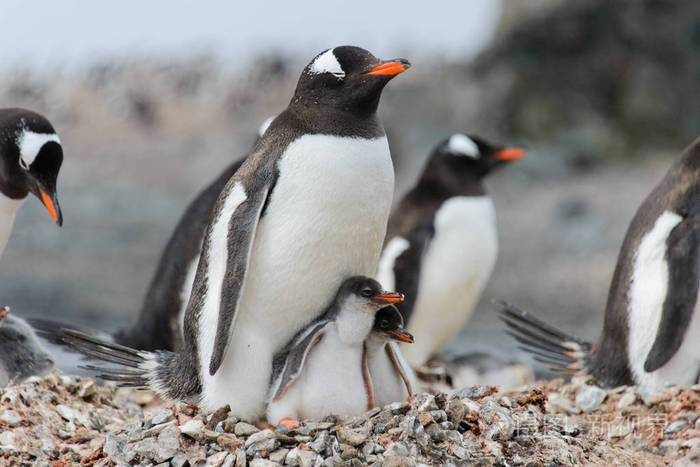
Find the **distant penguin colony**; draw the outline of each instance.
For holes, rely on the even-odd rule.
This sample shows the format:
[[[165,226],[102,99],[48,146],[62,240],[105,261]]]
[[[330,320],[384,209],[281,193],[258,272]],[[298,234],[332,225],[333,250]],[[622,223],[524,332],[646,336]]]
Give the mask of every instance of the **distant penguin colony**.
[[[629,227],[619,254],[608,297],[602,334],[596,344],[574,338],[510,304],[502,303],[502,313],[510,332],[539,359],[565,374],[588,373],[609,387],[624,385],[637,385],[640,394],[647,400],[653,393],[669,383],[686,387],[698,382],[700,375],[700,316],[698,309],[698,292],[700,284],[700,139],[696,139],[685,151],[640,206]]]
[[[380,282],[406,294],[406,301],[398,306],[410,332],[416,337],[416,343],[405,350],[405,356],[411,365],[418,366],[442,350],[461,330],[469,318],[490,276],[496,261],[498,249],[496,222],[493,204],[484,187],[483,178],[500,165],[524,157],[524,149],[496,145],[476,136],[456,134],[443,141],[433,150],[417,183],[404,197],[390,220],[385,245],[376,275]]]
[[[235,418],[296,427],[302,419],[323,417],[331,413],[358,415],[373,407],[410,399],[421,388],[414,369],[425,370],[467,323],[493,271],[499,251],[494,207],[483,181],[494,169],[525,157],[523,148],[502,146],[473,135],[453,134],[435,146],[414,187],[405,195],[390,218],[394,187],[394,171],[387,138],[377,112],[384,86],[411,66],[406,59],[381,60],[360,47],[340,46],[321,52],[303,68],[288,107],[264,122],[250,152],[224,169],[186,208],[164,250],[135,323],[113,334],[69,328],[50,320],[32,320],[41,337],[66,346],[93,361],[84,367],[120,385],[148,388],[164,398],[192,403],[210,412],[228,404]],[[700,313],[696,312],[700,282],[700,138],[689,147],[642,204],[631,223],[621,249],[609,293],[602,335],[596,344],[576,339],[506,302],[499,302],[508,330],[528,351],[563,374],[589,373],[607,386],[636,384],[645,400],[666,384],[691,385],[700,378]],[[55,189],[64,154],[58,136],[46,118],[24,109],[0,109],[0,256],[8,241],[16,212],[31,191],[59,226],[63,220]],[[47,372],[54,364],[28,325],[3,307],[0,311],[0,387]],[[471,357],[481,373],[499,377],[503,359],[477,353]],[[461,386],[473,375],[458,368],[453,373]],[[459,356],[441,367],[445,372],[469,360]]]
[[[56,192],[57,177],[63,160],[63,153],[59,138],[48,120],[35,112],[18,108],[0,108],[0,256],[2,255],[11,233],[16,213],[30,193],[34,194],[43,204],[56,224],[61,225],[63,220]]]

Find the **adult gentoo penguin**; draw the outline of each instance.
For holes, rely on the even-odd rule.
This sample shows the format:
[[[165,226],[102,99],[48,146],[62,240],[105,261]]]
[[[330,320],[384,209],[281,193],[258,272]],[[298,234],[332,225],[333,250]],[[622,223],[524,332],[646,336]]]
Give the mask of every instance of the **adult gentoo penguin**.
[[[374,328],[375,314],[380,308],[403,300],[403,295],[384,291],[377,281],[363,276],[355,276],[345,281],[340,288],[333,303],[323,315],[299,332],[274,358],[267,413],[267,421],[275,426],[282,421],[294,421],[308,418],[319,419],[329,414],[357,415],[374,406],[373,385],[364,343]],[[392,323],[386,323],[387,329]]]
[[[383,87],[395,76],[408,68],[408,62],[402,59],[382,61],[359,47],[340,46],[321,53],[304,68],[290,104],[273,122],[220,194],[204,235],[202,251],[185,317],[183,350],[177,354],[143,353],[152,388],[168,397],[195,401],[206,409],[230,404],[235,415],[252,421],[263,416],[273,356],[302,328],[326,310],[342,280],[354,275],[372,275],[376,269],[391,204],[394,174],[387,139],[376,112]]]
[[[63,158],[63,153],[59,138],[49,121],[42,116],[29,110],[18,108],[0,108],[0,255],[2,254],[11,233],[16,213],[26,199],[30,192],[40,199],[55,222],[60,226],[62,222],[62,216],[56,193],[56,181]]]
[[[636,384],[645,400],[667,383],[685,386],[697,383],[700,373],[700,314],[697,310],[700,279],[700,139],[696,139],[684,152],[638,209],[628,229],[619,254],[608,297],[602,334],[596,344],[577,339],[504,302],[503,317],[513,335],[541,360],[568,374],[583,372],[590,374],[609,387]]]
[[[418,366],[445,347],[452,338],[459,333],[470,316],[493,269],[498,251],[496,222],[493,204],[484,187],[483,179],[490,171],[506,162],[517,160],[524,156],[524,150],[493,144],[479,137],[455,134],[436,145],[416,185],[404,196],[390,220],[385,245],[379,265],[377,278],[383,285],[404,292],[407,300],[398,307],[411,333],[416,337],[416,343],[405,349],[405,356],[411,365]]]
[[[405,361],[397,346],[399,342],[414,344],[414,337],[403,328],[404,323],[401,315],[394,306],[388,306],[377,312],[373,328],[365,342],[365,356],[373,387],[374,405],[382,407],[390,403],[407,399],[412,396],[418,385],[413,371]]]

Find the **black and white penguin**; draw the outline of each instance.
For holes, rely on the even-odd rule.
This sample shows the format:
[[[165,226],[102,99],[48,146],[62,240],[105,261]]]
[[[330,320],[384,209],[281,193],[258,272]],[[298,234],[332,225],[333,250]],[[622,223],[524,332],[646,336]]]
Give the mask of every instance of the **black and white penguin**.
[[[62,225],[62,215],[56,193],[57,178],[63,159],[63,153],[59,138],[49,121],[44,117],[29,110],[18,108],[0,108],[0,254],[1,256],[11,233],[16,213],[26,199],[29,193],[33,193],[44,205],[52,218],[58,225]]]
[[[203,238],[203,246],[185,316],[183,350],[177,354],[142,353],[151,388],[171,398],[194,401],[207,410],[230,404],[235,415],[252,421],[264,417],[265,397],[271,374],[273,356],[300,330],[323,312],[332,301],[338,284],[353,275],[372,275],[376,270],[392,199],[394,175],[387,139],[376,113],[383,86],[410,66],[404,59],[382,61],[359,47],[341,46],[322,52],[304,68],[289,106],[273,122],[220,194]]]
[[[403,298],[402,294],[385,292],[378,282],[363,276],[357,276],[346,280],[340,288],[333,303],[322,316],[300,331],[274,358],[267,413],[267,422],[277,426],[282,420],[287,425],[301,419],[319,419],[329,414],[356,415],[374,407],[373,390],[373,380],[365,351],[365,341],[373,330],[377,311],[388,304],[400,302]]]
[[[384,248],[377,273],[377,279],[390,288],[400,290],[406,294],[406,301],[398,307],[403,316],[409,331],[416,337],[416,343],[405,349],[404,355],[411,365],[418,366],[443,349],[462,329],[470,316],[494,267],[498,250],[496,220],[493,204],[484,187],[483,178],[495,168],[506,162],[521,159],[524,155],[524,149],[505,147],[490,143],[480,137],[455,134],[436,145],[416,185],[404,196],[390,220]]]
[[[378,311],[375,317],[374,325],[365,343],[365,355],[373,389],[373,405],[382,407],[390,403],[405,400],[412,396],[418,387],[414,372],[403,357],[397,346],[398,343],[414,343],[414,338],[408,331],[403,328],[404,323],[401,315],[394,306],[388,306]]]
[[[596,344],[577,339],[547,324],[512,305],[502,302],[502,315],[512,334],[542,361],[550,364],[557,370],[567,374],[589,373],[608,387],[636,384],[645,400],[667,383],[688,386],[698,382],[700,375],[700,315],[697,311],[700,280],[700,138],[688,147],[638,209],[628,229],[619,254],[608,297],[602,334]]]
[[[53,367],[54,361],[52,357],[41,345],[32,328],[23,320],[10,314],[9,307],[0,308],[0,388],[10,385],[19,383],[31,376],[43,376]]]

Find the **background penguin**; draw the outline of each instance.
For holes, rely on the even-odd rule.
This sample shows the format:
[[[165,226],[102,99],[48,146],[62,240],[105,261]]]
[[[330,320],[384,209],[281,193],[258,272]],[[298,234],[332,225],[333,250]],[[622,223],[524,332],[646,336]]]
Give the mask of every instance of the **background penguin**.
[[[26,199],[30,192],[40,199],[53,219],[58,225],[62,225],[62,215],[56,193],[57,178],[63,159],[62,147],[54,129],[47,119],[36,113],[22,108],[0,108],[0,254],[1,256],[11,233],[16,213]]]
[[[505,302],[501,303],[503,317],[513,335],[539,360],[553,365],[554,369],[567,374],[589,373],[609,387],[636,384],[645,400],[667,383],[688,386],[698,381],[700,370],[700,315],[697,311],[700,280],[700,138],[688,147],[638,209],[628,229],[620,252],[609,292],[602,334],[595,345],[570,336]]]
[[[183,352],[177,353],[139,353],[155,391],[172,398],[195,401],[206,410],[229,404],[237,417],[254,420],[263,416],[273,357],[301,328],[317,317],[332,301],[337,284],[352,275],[375,273],[391,204],[394,174],[387,140],[376,113],[382,90],[392,78],[409,67],[404,59],[381,61],[362,48],[342,46],[320,53],[303,71],[290,105],[274,121],[224,188],[216,204],[204,236],[202,251],[185,317]]]
[[[367,364],[371,378],[374,391],[374,405],[381,407],[393,402],[405,400],[412,396],[418,387],[413,371],[406,362],[396,345],[396,342],[413,343],[415,338],[403,328],[403,318],[393,305],[382,309],[376,314],[373,328],[366,340],[365,349]]]
[[[44,376],[54,365],[53,359],[42,347],[32,328],[23,320],[9,314],[10,310],[8,307],[0,308],[0,388],[13,384],[19,383],[31,376]]]
[[[286,347],[277,354],[274,359],[267,414],[267,421],[276,426],[284,419],[319,419],[331,413],[350,415],[360,414],[374,406],[373,395],[373,380],[364,349],[364,342],[375,327],[375,313],[387,304],[400,302],[403,298],[402,294],[385,292],[377,281],[360,275],[346,280],[341,287],[331,307],[317,320],[297,334]],[[386,323],[387,329],[392,324]]]
[[[494,267],[498,252],[496,222],[493,203],[486,193],[482,180],[493,169],[506,162],[521,159],[524,155],[524,149],[498,146],[478,137],[455,134],[440,143],[433,151],[415,187],[406,194],[390,219],[385,245],[376,276],[381,283],[406,293],[406,301],[398,307],[403,316],[409,331],[416,337],[416,343],[404,350],[405,357],[412,366],[419,366],[434,354],[440,352],[463,327],[470,316]]]

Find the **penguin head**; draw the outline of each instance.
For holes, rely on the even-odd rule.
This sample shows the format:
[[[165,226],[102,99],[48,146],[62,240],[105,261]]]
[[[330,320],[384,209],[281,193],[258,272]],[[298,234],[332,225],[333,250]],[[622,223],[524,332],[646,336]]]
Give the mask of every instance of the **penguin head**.
[[[414,343],[414,338],[407,330],[403,328],[404,323],[402,315],[393,305],[382,308],[376,313],[372,333],[378,335],[384,340],[394,340],[407,343]]]
[[[56,193],[56,182],[63,159],[63,153],[59,138],[49,121],[39,114],[23,109],[0,109],[0,193],[12,199],[24,199],[30,191],[42,202],[53,219],[58,225],[62,225],[62,215]]]
[[[338,293],[338,300],[341,306],[349,305],[362,311],[369,314],[374,314],[380,309],[389,305],[402,302],[405,298],[402,294],[394,292],[388,292],[383,289],[378,281],[364,276],[355,276],[346,280],[341,287]]]
[[[305,68],[300,77],[292,103],[307,106],[324,106],[337,108],[360,114],[371,114],[376,111],[383,88],[392,78],[408,69],[410,64],[407,60],[400,58],[388,60],[379,59],[366,50],[353,46],[339,46],[319,53]]]
[[[460,134],[455,134],[442,141],[434,150],[430,158],[430,164],[441,167],[457,175],[462,174],[474,178],[481,179],[495,168],[509,162],[521,159],[525,156],[525,150],[517,147],[506,147],[491,143],[477,136]]]

